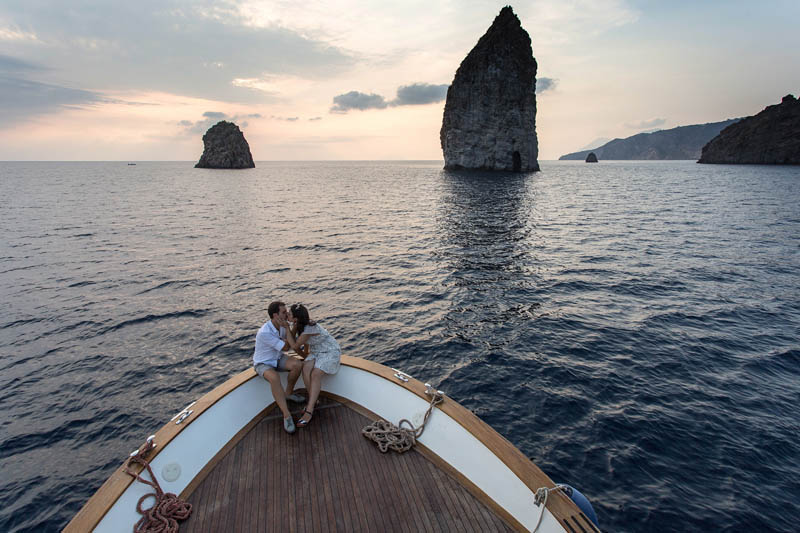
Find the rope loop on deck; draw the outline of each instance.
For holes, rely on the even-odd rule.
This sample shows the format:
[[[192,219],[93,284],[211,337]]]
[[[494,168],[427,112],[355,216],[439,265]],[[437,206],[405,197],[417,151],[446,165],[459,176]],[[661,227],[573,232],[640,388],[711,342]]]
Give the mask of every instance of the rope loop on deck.
[[[156,447],[152,440],[143,444],[135,455],[131,456],[126,465],[125,471],[139,481],[154,488],[156,493],[149,493],[142,496],[137,503],[136,511],[142,516],[134,527],[134,533],[177,533],[179,529],[177,521],[187,519],[191,513],[192,505],[172,493],[164,493],[159,484],[145,456]],[[133,462],[142,465],[148,472],[152,481],[145,479],[139,474],[130,469]],[[156,500],[152,507],[143,510],[142,505],[145,500],[152,497]]]
[[[384,420],[378,420],[367,426],[362,429],[362,435],[376,443],[382,453],[386,453],[390,449],[398,453],[403,453],[409,450],[416,444],[416,440],[421,436],[434,407],[443,401],[443,396],[439,391],[434,391],[431,395],[431,401],[428,409],[424,416],[422,424],[416,428],[409,420],[405,419],[400,420],[399,424],[395,425],[388,421]],[[406,424],[408,428],[402,426]]]

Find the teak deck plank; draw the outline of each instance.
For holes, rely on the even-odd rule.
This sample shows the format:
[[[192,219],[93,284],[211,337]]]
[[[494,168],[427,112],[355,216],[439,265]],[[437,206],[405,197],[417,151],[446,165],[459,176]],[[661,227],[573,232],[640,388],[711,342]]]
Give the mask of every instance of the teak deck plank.
[[[298,428],[294,435],[285,434],[281,414],[273,412],[257,423],[208,473],[187,498],[193,506],[191,517],[179,525],[183,533],[198,531],[404,531],[513,531],[510,527],[457,481],[415,449],[400,455],[390,452],[382,455],[375,445],[361,436],[361,429],[372,421],[348,407],[323,397],[308,428]]]

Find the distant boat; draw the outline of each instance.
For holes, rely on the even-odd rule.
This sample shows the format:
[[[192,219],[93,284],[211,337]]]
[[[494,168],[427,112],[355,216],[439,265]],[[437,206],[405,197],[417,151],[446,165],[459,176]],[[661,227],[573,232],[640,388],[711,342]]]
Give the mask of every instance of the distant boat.
[[[364,359],[342,355],[340,371],[324,380],[320,400],[311,423],[290,435],[283,431],[283,418],[274,401],[269,384],[248,368],[185,408],[137,450],[148,462],[163,492],[183,497],[192,508],[181,507],[181,531],[261,530],[332,531],[442,530],[449,531],[477,530],[600,533],[587,515],[517,448],[463,406],[403,372]],[[138,522],[137,501],[145,510],[152,505],[153,496],[143,502],[139,499],[155,490],[127,474],[123,463],[66,526],[65,533],[93,531],[128,531]],[[406,453],[381,453],[372,441],[361,436],[364,427],[380,419],[396,423],[404,418],[425,429]],[[143,465],[132,463],[133,472],[143,471]]]
[[[127,163],[128,166],[134,166],[137,164],[135,163]]]

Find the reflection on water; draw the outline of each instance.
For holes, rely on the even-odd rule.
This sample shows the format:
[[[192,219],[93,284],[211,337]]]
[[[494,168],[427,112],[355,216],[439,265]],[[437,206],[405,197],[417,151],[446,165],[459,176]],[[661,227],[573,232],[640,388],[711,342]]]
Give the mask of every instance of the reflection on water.
[[[519,272],[521,265],[530,261],[531,246],[528,238],[531,232],[528,215],[535,207],[531,182],[536,179],[536,174],[464,172],[443,171],[440,178],[444,187],[441,195],[437,222],[441,236],[441,254],[452,262],[453,268],[460,271],[481,270]]]
[[[443,171],[439,177],[443,186],[438,205],[436,224],[439,243],[433,254],[446,268],[448,273],[445,283],[449,288],[449,310],[446,318],[448,343],[442,348],[447,352],[463,352],[465,345],[476,354],[471,358],[448,357],[453,363],[443,379],[451,378],[454,371],[498,357],[503,347],[513,339],[509,330],[521,326],[533,317],[540,304],[537,295],[537,239],[532,215],[536,208],[535,187],[536,174]]]

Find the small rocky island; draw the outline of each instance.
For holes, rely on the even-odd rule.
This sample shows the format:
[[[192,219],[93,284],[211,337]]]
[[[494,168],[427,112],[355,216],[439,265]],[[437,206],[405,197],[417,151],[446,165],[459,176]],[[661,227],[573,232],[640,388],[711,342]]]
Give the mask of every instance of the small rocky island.
[[[237,125],[223,120],[211,127],[203,137],[204,151],[195,168],[233,169],[254,168],[255,166],[248,144],[243,134]]]
[[[590,152],[587,156],[585,160],[586,163],[597,163],[598,159],[595,153],[594,152]]]
[[[759,113],[728,126],[702,148],[702,153],[698,163],[757,164],[800,164],[800,101],[790,94],[783,98],[780,104],[769,106]]]
[[[510,6],[506,6],[500,12],[491,26],[461,63],[448,90],[440,136],[446,169],[480,169],[521,172],[538,171],[538,144],[535,127],[536,103],[535,91],[537,64],[532,52],[531,39]]]

